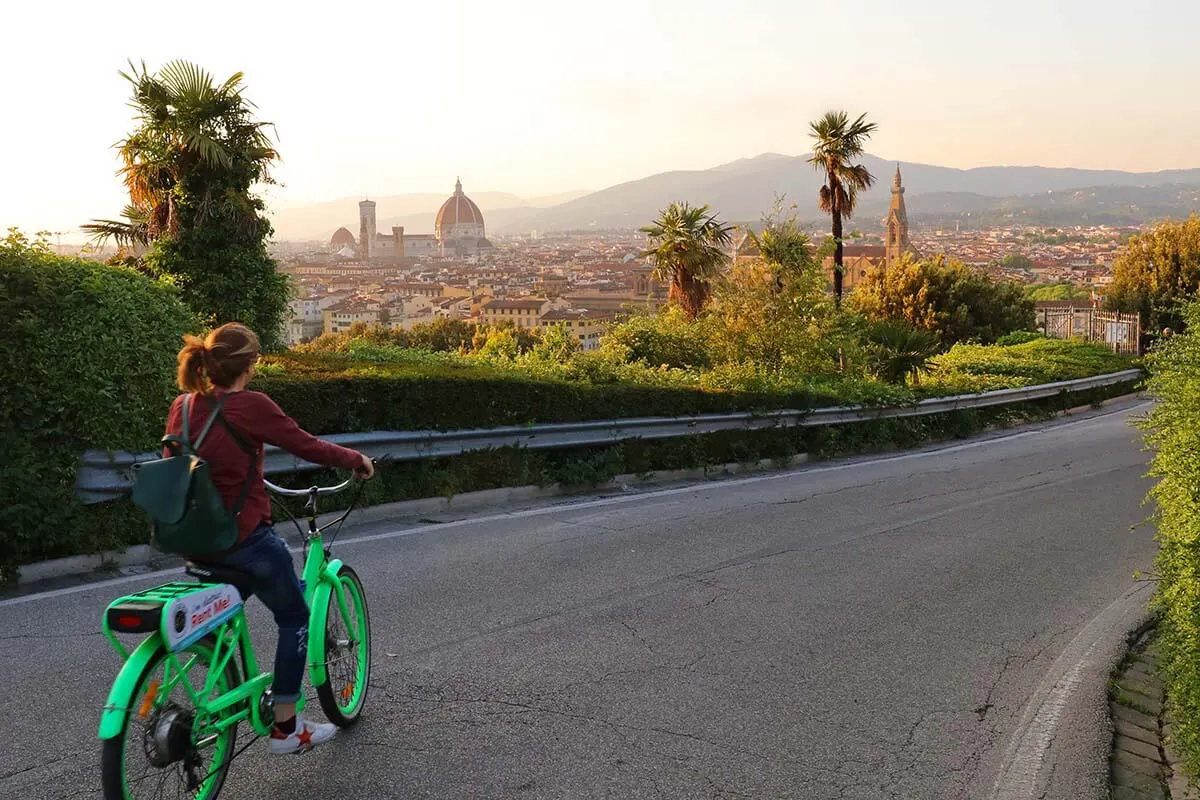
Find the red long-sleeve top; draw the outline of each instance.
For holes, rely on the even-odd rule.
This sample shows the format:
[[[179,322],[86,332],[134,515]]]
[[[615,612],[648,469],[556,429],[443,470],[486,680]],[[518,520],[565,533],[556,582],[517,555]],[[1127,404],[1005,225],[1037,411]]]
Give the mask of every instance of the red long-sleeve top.
[[[361,466],[361,456],[355,451],[320,439],[306,432],[267,395],[252,391],[222,392],[226,397],[221,415],[255,452],[251,458],[218,419],[197,452],[209,463],[211,480],[231,511],[240,497],[251,469],[256,473],[238,517],[239,543],[260,525],[272,522],[271,506],[263,481],[263,444],[271,444],[307,461],[331,467],[353,469]],[[216,395],[195,395],[190,411],[189,434],[193,441],[199,434],[215,406]],[[179,395],[172,404],[167,417],[166,434],[179,435],[182,428],[182,403],[184,395]]]

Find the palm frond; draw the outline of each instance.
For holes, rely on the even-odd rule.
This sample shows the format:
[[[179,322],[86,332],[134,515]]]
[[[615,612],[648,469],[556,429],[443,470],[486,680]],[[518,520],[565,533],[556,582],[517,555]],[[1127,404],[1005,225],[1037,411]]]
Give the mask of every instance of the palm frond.
[[[229,167],[233,161],[227,149],[220,143],[200,130],[192,129],[181,131],[181,138],[188,149],[198,155],[203,162],[210,166]]]
[[[123,221],[99,219],[79,226],[97,246],[102,246],[111,239],[120,247],[128,247],[136,245],[146,245],[148,241],[145,227],[134,225]]]
[[[826,185],[820,186],[818,204],[820,210],[826,213],[831,213],[834,207],[834,192]]]
[[[156,75],[156,81],[175,97],[177,104],[203,105],[211,101],[216,93],[211,75],[196,64],[183,60],[173,60],[164,65]]]
[[[843,172],[843,180],[857,191],[864,191],[872,186],[875,182],[875,178],[864,165],[859,164],[848,166]]]

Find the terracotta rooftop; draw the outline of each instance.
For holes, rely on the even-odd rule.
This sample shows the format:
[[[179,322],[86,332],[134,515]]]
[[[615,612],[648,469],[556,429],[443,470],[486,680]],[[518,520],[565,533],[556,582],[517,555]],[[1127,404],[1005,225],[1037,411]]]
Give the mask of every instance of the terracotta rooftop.
[[[540,309],[548,300],[544,298],[524,298],[522,299],[498,299],[489,301],[483,304],[482,308],[487,309]]]
[[[881,245],[843,245],[843,256],[857,258],[861,257],[874,258],[884,258],[886,255],[886,247]]]

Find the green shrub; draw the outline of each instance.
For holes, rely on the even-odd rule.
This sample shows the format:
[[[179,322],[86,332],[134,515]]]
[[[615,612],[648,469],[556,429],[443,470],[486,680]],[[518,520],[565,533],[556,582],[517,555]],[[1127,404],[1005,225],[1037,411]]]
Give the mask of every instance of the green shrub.
[[[989,388],[1007,388],[1069,380],[1125,370],[1135,366],[1136,362],[1127,356],[1117,354],[1101,345],[1072,340],[1062,340],[1040,337],[1020,344],[987,346],[968,344],[957,344],[946,353],[936,356],[929,361],[929,379],[923,389],[937,391],[959,385],[971,387],[965,391],[980,391],[982,386]]]
[[[31,243],[14,231],[0,243],[0,375],[0,450],[4,456],[0,479],[0,570],[10,570],[14,564],[123,544],[126,533],[119,525],[83,525],[84,514],[93,514],[74,499],[74,480],[79,456],[89,448],[142,451],[151,448],[162,435],[166,411],[174,395],[174,362],[184,332],[197,330],[197,322],[172,289],[129,269],[55,256],[43,242]],[[121,519],[133,523],[138,517],[126,515]]]
[[[1151,376],[1147,387],[1157,401],[1146,422],[1148,444],[1155,450],[1150,473],[1158,480],[1149,495],[1156,504],[1152,519],[1156,526],[1159,545],[1155,566],[1158,578],[1154,604],[1161,616],[1160,630],[1168,705],[1175,721],[1174,743],[1191,775],[1200,775],[1200,546],[1200,457],[1200,333],[1200,307],[1194,303],[1183,309],[1188,332],[1164,340],[1148,359]]]
[[[630,360],[641,362],[651,367],[665,366],[673,368],[706,368],[713,365],[703,322],[689,322],[679,310],[672,309],[656,316],[636,315],[613,327],[604,338],[605,345],[624,347]]]

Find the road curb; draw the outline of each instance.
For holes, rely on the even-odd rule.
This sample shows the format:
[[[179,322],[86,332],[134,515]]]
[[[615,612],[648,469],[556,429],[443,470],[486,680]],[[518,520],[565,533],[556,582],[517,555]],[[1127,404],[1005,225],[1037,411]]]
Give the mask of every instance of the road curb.
[[[1023,709],[1004,754],[991,796],[992,800],[1028,800],[1052,798],[1108,797],[1110,792],[1110,759],[1113,728],[1109,709],[1108,681],[1129,650],[1133,637],[1154,620],[1147,606],[1153,589],[1148,583],[1135,584],[1088,623],[1076,635],[1046,672]]]

